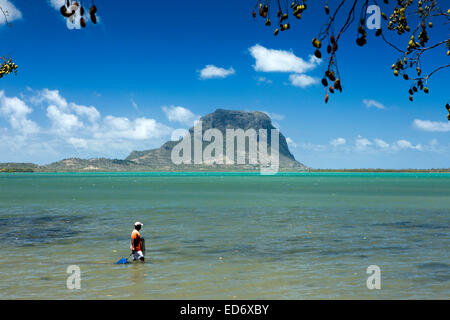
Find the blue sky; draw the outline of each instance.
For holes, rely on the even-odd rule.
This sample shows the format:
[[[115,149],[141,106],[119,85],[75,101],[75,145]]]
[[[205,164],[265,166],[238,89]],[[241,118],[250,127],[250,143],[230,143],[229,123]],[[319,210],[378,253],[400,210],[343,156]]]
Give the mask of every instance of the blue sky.
[[[343,36],[338,56],[344,92],[331,96],[329,103],[325,104],[323,87],[317,82],[325,70],[324,64],[309,58],[314,51],[310,41],[316,35],[326,17],[318,3],[311,3],[301,20],[291,19],[291,30],[273,37],[273,28],[265,28],[263,20],[250,17],[255,1],[142,1],[131,5],[124,1],[97,1],[99,24],[88,23],[85,29],[70,28],[56,8],[59,1],[0,0],[0,5],[10,8],[11,29],[0,18],[0,35],[4,44],[0,54],[14,57],[19,67],[19,74],[0,79],[0,161],[47,163],[70,157],[101,157],[124,158],[132,151],[157,147],[170,138],[173,129],[189,127],[193,120],[218,108],[241,110],[257,110],[267,112],[289,141],[291,151],[300,162],[315,168],[419,168],[450,167],[450,127],[444,106],[448,99],[448,69],[434,75],[429,82],[430,94],[415,94],[413,104],[408,99],[409,82],[393,77],[390,67],[397,57],[396,51],[385,45],[369,29],[368,44],[362,48],[355,45],[356,26]],[[422,69],[429,70],[438,65],[448,64],[447,52],[443,49],[428,53]],[[436,24],[430,31],[431,38],[449,30]],[[404,45],[407,40],[393,36],[393,40]],[[331,8],[336,1],[328,1]],[[88,7],[92,1],[83,1]]]

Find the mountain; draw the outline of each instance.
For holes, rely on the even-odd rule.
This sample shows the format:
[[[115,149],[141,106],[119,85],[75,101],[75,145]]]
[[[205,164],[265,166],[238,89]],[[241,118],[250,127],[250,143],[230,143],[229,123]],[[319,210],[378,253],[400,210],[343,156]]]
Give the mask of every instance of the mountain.
[[[123,171],[127,172],[140,171],[234,171],[260,171],[260,164],[248,164],[248,153],[249,147],[247,144],[244,151],[239,153],[235,145],[234,156],[245,153],[245,164],[235,164],[229,165],[209,163],[195,164],[182,164],[178,165],[174,164],[171,158],[173,148],[181,142],[179,141],[169,141],[163,144],[160,148],[142,151],[133,151],[125,160],[103,158],[87,159],[72,158],[41,166],[33,167],[34,171],[47,172],[104,172]],[[202,124],[202,135],[209,129],[216,129],[222,133],[225,145],[226,129],[241,129],[245,131],[253,128],[257,133],[262,129],[266,129],[268,134],[267,140],[268,148],[270,150],[271,142],[271,129],[275,129],[269,116],[265,113],[256,111],[252,112],[239,111],[219,109],[205,116],[200,119]],[[304,171],[310,169],[298,162],[297,162],[289,150],[285,137],[280,131],[279,136],[279,171]],[[194,129],[193,127],[188,130],[191,135],[191,151],[194,147]],[[204,142],[200,149],[204,150],[212,142]],[[224,145],[223,154],[228,156]],[[257,137],[258,142],[260,138],[258,133]]]
[[[205,164],[197,165],[174,165],[171,160],[172,150],[180,141],[169,141],[159,148],[145,151],[133,151],[125,160],[147,167],[162,167],[168,171],[250,171],[256,171],[260,169],[260,164],[253,165],[248,163],[248,146],[246,146],[246,165]],[[249,129],[254,129],[257,133],[259,129],[266,129],[268,133],[267,142],[269,147],[271,144],[271,139],[270,130],[275,128],[272,124],[270,117],[265,113],[256,111],[252,112],[219,109],[205,116],[200,119],[202,123],[202,135],[209,129],[217,129],[222,133],[225,142],[226,133],[226,129],[241,129],[245,131]],[[284,135],[280,131],[279,138],[279,159],[281,171],[304,171],[309,168],[296,161],[294,157],[290,152]],[[191,144],[193,150],[194,140],[194,129],[193,127],[188,130],[191,135]],[[210,142],[204,142],[202,147],[203,151]],[[225,146],[222,154],[226,154]],[[236,149],[234,156],[236,157]]]

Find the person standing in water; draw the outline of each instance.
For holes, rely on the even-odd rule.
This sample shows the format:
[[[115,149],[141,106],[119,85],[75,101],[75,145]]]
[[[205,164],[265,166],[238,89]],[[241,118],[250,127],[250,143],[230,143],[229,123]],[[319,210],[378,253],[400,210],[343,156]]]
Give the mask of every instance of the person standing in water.
[[[145,245],[144,238],[141,238],[141,236],[139,231],[142,227],[144,225],[140,222],[136,222],[134,226],[135,229],[132,231],[131,238],[131,246],[130,246],[132,253],[133,257],[133,261],[139,260],[143,262],[144,262],[145,258],[144,259]]]

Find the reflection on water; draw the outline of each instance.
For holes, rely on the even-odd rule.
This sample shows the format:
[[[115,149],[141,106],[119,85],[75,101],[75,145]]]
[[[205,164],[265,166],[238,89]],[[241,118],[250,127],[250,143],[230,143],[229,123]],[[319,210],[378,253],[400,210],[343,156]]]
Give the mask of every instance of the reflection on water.
[[[131,279],[130,279],[134,289],[133,291],[133,295],[136,296],[143,296],[145,293],[143,283],[147,275],[145,272],[144,265],[141,263],[137,262],[130,266],[131,272]]]
[[[450,299],[450,261],[448,253],[450,242],[450,175],[309,175],[262,177],[256,176],[240,176],[150,175],[0,175],[0,253],[4,258],[0,262],[0,298],[99,299],[117,298],[130,299],[178,299],[182,298],[227,299],[285,299],[336,298],[349,299],[372,298],[425,298]],[[129,237],[136,220],[143,221],[147,249],[146,264],[115,265],[116,260],[129,255]],[[369,291],[366,287],[366,268],[373,264],[380,266],[382,274],[382,291]],[[82,274],[81,291],[71,291],[66,288],[67,270],[68,265],[79,265]]]

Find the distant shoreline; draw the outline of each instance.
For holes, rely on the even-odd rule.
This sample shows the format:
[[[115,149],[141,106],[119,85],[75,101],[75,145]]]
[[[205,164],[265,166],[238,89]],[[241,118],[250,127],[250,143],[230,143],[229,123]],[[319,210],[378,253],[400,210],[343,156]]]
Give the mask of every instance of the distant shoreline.
[[[374,173],[379,172],[384,172],[403,173],[401,172],[408,173],[450,173],[450,168],[446,169],[312,169],[308,172],[369,172],[367,173],[372,172]]]
[[[260,173],[259,167],[250,168],[222,166],[210,166],[200,165],[172,167],[151,166],[138,168],[123,168],[81,167],[68,167],[54,168],[45,166],[41,166],[33,163],[11,163],[0,163],[0,173],[253,173]],[[288,168],[284,167],[279,169],[279,173],[370,173],[450,173],[450,168],[413,169],[415,168],[397,169],[368,168],[350,169],[314,168],[307,167],[304,171],[298,168]]]
[[[114,173],[125,173],[135,174],[156,173],[185,173],[187,174],[192,173],[199,174],[197,173],[224,174],[229,173],[233,174],[244,173],[261,173],[257,170],[239,171],[221,171],[203,170],[181,171],[154,170],[152,171],[104,171],[100,170],[94,171],[87,170],[81,171],[44,171],[33,168],[0,168],[0,173],[46,173],[50,174],[55,173],[68,174],[99,173],[103,174]],[[284,174],[295,173],[450,173],[450,168],[448,169],[313,169],[302,171],[293,171],[281,170],[278,172]]]

